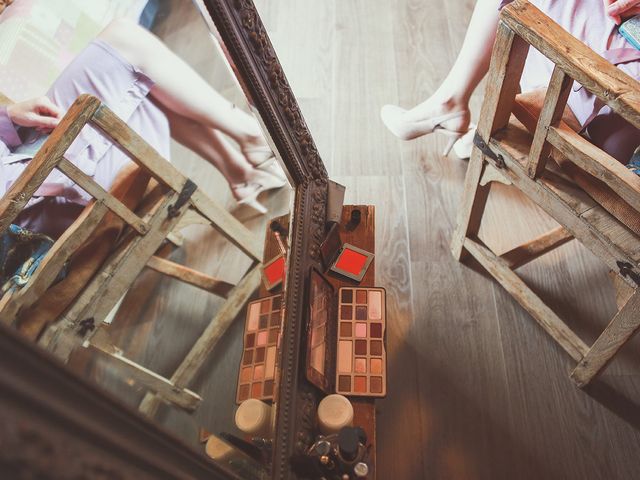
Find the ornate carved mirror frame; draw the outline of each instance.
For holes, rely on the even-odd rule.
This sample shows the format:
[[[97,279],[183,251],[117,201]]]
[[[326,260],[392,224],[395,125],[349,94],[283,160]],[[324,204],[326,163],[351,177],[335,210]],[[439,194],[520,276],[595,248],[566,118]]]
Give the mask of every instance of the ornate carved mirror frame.
[[[281,350],[281,374],[279,387],[272,475],[273,479],[295,478],[294,467],[297,459],[312,442],[312,431],[317,401],[317,392],[305,379],[303,339],[306,333],[307,295],[305,290],[312,267],[320,268],[320,247],[325,235],[325,224],[328,190],[328,175],[287,79],[252,0],[203,0],[244,82],[243,87],[259,112],[277,148],[295,187],[295,197],[290,238],[289,268],[286,285],[286,317]]]
[[[236,478],[126,406],[70,372],[54,358],[23,339],[4,325],[0,326],[0,422],[4,426],[0,430],[0,471],[9,478],[57,477],[63,471],[65,478],[202,478],[213,479]],[[281,374],[278,395],[272,479],[296,478],[293,467],[296,458],[310,443],[318,392],[305,379],[303,363],[307,293],[306,286],[311,268],[320,266],[320,247],[324,234],[328,179],[327,173],[257,11],[251,0],[203,0],[241,78],[241,83],[263,120],[295,187],[295,197],[290,237],[289,268],[286,285],[286,317],[280,358]]]

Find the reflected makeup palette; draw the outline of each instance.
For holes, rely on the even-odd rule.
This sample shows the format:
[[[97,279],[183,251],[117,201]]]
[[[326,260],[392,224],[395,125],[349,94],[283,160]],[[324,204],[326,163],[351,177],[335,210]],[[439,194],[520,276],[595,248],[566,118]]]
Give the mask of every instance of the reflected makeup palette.
[[[310,313],[307,352],[307,378],[326,393],[338,393],[346,396],[379,397],[386,396],[387,375],[386,370],[386,294],[383,288],[345,287],[340,288],[336,298],[333,287],[321,274],[313,270],[310,285]]]
[[[280,333],[282,302],[282,295],[276,295],[257,300],[249,303],[247,310],[244,333],[243,351],[239,374],[236,401],[240,403],[250,398],[269,401],[273,400],[274,394],[276,371],[278,338]]]

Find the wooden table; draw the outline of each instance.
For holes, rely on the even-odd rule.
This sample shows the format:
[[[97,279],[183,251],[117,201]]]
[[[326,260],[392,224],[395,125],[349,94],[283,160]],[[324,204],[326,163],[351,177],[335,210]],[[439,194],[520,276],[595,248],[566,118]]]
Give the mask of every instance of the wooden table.
[[[342,218],[339,227],[340,236],[343,243],[349,243],[370,252],[375,253],[375,207],[371,205],[349,205],[343,207]],[[375,399],[360,399],[352,397],[348,398],[354,407],[354,425],[363,428],[367,435],[368,441],[371,446],[370,453],[370,472],[367,478],[371,480],[375,480],[376,452],[376,422]],[[326,273],[325,276],[337,292],[340,287],[347,286],[354,286],[371,287],[375,286],[375,259],[370,265],[362,281],[359,283],[331,272]],[[264,262],[266,263],[280,253],[275,236],[268,225],[265,235]],[[282,286],[279,286],[268,292],[263,281],[260,286],[259,294],[260,298],[282,292]],[[348,224],[354,210],[359,210],[361,214],[360,223],[354,228],[349,228]],[[278,221],[287,229],[289,224],[289,216],[285,215],[272,219]]]

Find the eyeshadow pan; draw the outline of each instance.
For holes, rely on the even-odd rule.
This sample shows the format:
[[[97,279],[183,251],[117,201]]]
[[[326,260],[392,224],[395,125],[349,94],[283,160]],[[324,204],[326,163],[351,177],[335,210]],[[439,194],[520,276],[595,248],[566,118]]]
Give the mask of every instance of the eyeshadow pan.
[[[267,350],[265,366],[265,378],[273,378],[275,374],[276,346],[270,346]]]
[[[324,344],[325,343],[326,335],[326,324],[324,324],[316,328],[312,333],[312,340],[311,344],[313,348],[314,347],[320,344]]]
[[[340,327],[340,336],[343,337],[351,337],[352,335],[352,324],[347,322],[341,322]]]
[[[241,383],[247,383],[251,381],[252,367],[250,366],[248,367],[244,367],[241,372],[241,376],[240,377]]]
[[[264,375],[264,365],[258,365],[254,367],[253,379],[254,381],[258,381],[263,379]]]
[[[261,315],[259,318],[259,329],[263,329],[267,328],[269,315]]]
[[[260,363],[264,362],[265,356],[265,347],[260,347],[256,349],[255,359],[255,363]]]
[[[249,395],[250,389],[249,385],[241,385],[239,389],[239,393],[238,397],[241,402],[247,399],[248,399]]]
[[[281,302],[281,298],[282,297],[278,296],[272,299],[272,310],[280,310]]]
[[[367,355],[367,341],[365,340],[356,340],[355,343],[355,351],[356,355]]]
[[[356,293],[356,303],[361,304],[366,304],[367,302],[367,291],[365,290],[357,290]]]
[[[260,306],[261,305],[257,303],[255,303],[250,306],[249,313],[249,317],[247,329],[248,331],[252,331],[257,329],[258,325],[258,321]]]
[[[352,318],[352,306],[350,305],[343,305],[341,308],[341,313],[340,318],[343,320],[351,320]]]
[[[262,346],[266,345],[268,336],[268,332],[264,330],[263,331],[259,331],[257,335],[257,346]]]
[[[352,303],[353,295],[353,291],[349,289],[343,289],[341,295],[341,302],[344,303]]]
[[[382,291],[369,291],[369,318],[372,320],[380,320],[382,317]]]
[[[314,369],[324,375],[325,351],[325,345],[319,345],[312,350],[311,361],[311,365]]]
[[[253,333],[249,334],[247,334],[246,339],[246,346],[250,348],[254,346],[255,344],[255,334]]]
[[[376,374],[381,374],[382,372],[382,360],[378,358],[372,358],[370,361],[370,369],[371,373]]]
[[[367,318],[367,307],[365,306],[357,306],[356,309],[356,320],[366,320]]]
[[[351,389],[351,377],[349,376],[344,375],[340,375],[338,381],[338,387],[340,391],[344,391],[344,392],[352,390]]]
[[[271,302],[270,299],[266,299],[260,302],[260,312],[261,314],[268,313],[270,310],[270,306]]]
[[[271,314],[270,319],[270,326],[272,327],[279,326],[280,322],[280,317],[279,312],[275,312]]]
[[[374,340],[370,342],[370,354],[372,355],[381,356],[382,354],[382,342],[379,340]]]
[[[382,338],[382,324],[380,323],[373,323],[371,324],[370,325],[370,336],[373,338]]]
[[[366,373],[366,359],[364,358],[356,358],[355,361],[355,369],[354,369],[356,373]]]
[[[366,377],[364,376],[356,376],[354,380],[354,391],[357,393],[366,393]]]
[[[352,341],[348,340],[348,341],[341,340],[339,343],[338,362],[338,368],[339,372],[344,373],[350,373],[352,369]],[[366,341],[362,341],[365,345],[366,350]]]
[[[366,323],[361,322],[357,322],[359,323],[356,323],[355,332],[355,336],[359,338],[366,338],[367,334],[367,327]]]
[[[269,380],[264,383],[264,390],[263,392],[264,396],[272,396],[273,394],[274,382],[273,380]]]
[[[245,350],[243,358],[243,365],[248,365],[252,363],[253,355],[253,350]]]
[[[252,384],[251,393],[251,397],[254,398],[258,398],[262,396],[262,383],[254,383]]]
[[[269,344],[273,344],[277,342],[278,333],[278,329],[276,328],[269,330],[269,335],[268,342]]]
[[[382,385],[382,377],[378,376],[374,376],[370,377],[370,389],[372,393],[376,393],[380,394],[383,392]]]

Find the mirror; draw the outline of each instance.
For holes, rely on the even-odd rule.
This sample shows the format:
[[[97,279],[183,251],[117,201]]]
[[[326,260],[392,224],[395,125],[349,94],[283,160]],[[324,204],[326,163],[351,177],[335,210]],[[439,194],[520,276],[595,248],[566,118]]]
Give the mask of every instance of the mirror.
[[[173,70],[151,88],[152,106],[167,117],[174,139],[164,156],[171,156],[173,166],[164,166],[155,153],[134,142],[124,126],[99,105],[85,129],[95,141],[119,140],[120,152],[131,158],[161,186],[148,189],[131,216],[111,200],[103,200],[124,223],[106,259],[114,268],[98,270],[58,317],[31,329],[27,336],[65,362],[72,371],[128,407],[124,416],[137,409],[163,430],[148,433],[148,443],[159,442],[167,432],[181,441],[162,448],[168,460],[175,451],[185,456],[175,464],[178,469],[201,462],[191,455],[208,453],[214,459],[210,478],[296,478],[290,463],[310,442],[318,391],[304,378],[305,350],[306,287],[311,269],[320,265],[320,246],[325,236],[327,174],[254,5],[250,0],[162,0],[130,3],[146,8],[141,17],[180,61],[171,62]],[[0,17],[0,36],[22,14],[46,24],[60,14],[77,22],[89,20],[98,32],[109,15],[122,14],[125,1],[91,5],[90,14],[83,16],[84,2],[32,2],[23,10],[19,0]],[[235,420],[238,404],[251,398],[262,400],[263,426],[275,441],[249,446]],[[46,292],[31,301],[24,293],[2,299],[4,306],[13,305],[12,314],[1,319],[21,331],[20,315],[39,307],[47,311]],[[13,199],[22,198],[14,185],[7,190],[0,206],[0,223],[24,220]],[[234,157],[266,171],[256,180],[235,176]],[[39,164],[62,138],[53,131],[29,165]],[[53,46],[69,46],[70,21],[58,21],[57,36],[67,29],[67,37],[56,38]],[[102,194],[76,172],[74,181],[95,197]],[[262,144],[236,131],[260,126]],[[216,133],[207,115],[207,105],[219,105]],[[270,189],[253,199],[251,188],[271,180]],[[196,71],[207,86],[187,81],[186,68]],[[148,233],[157,217],[159,243],[156,249]],[[92,443],[96,434],[85,430],[74,441]],[[187,110],[182,103],[198,92],[209,101],[192,102]],[[24,100],[6,85],[0,91],[14,101]],[[94,418],[100,419],[104,404],[93,401]],[[64,162],[55,166],[65,174],[75,171]],[[127,37],[115,31],[108,40],[117,43]],[[134,57],[151,69],[150,56]],[[150,144],[163,155],[160,141]],[[104,436],[113,427],[102,422]],[[65,420],[76,423],[70,409]],[[90,108],[91,100],[84,100],[81,107]],[[141,37],[133,52],[146,42]],[[96,206],[82,211],[95,214]],[[65,279],[54,284],[60,291]],[[124,120],[135,130],[136,122]],[[140,420],[132,415],[131,425]]]

